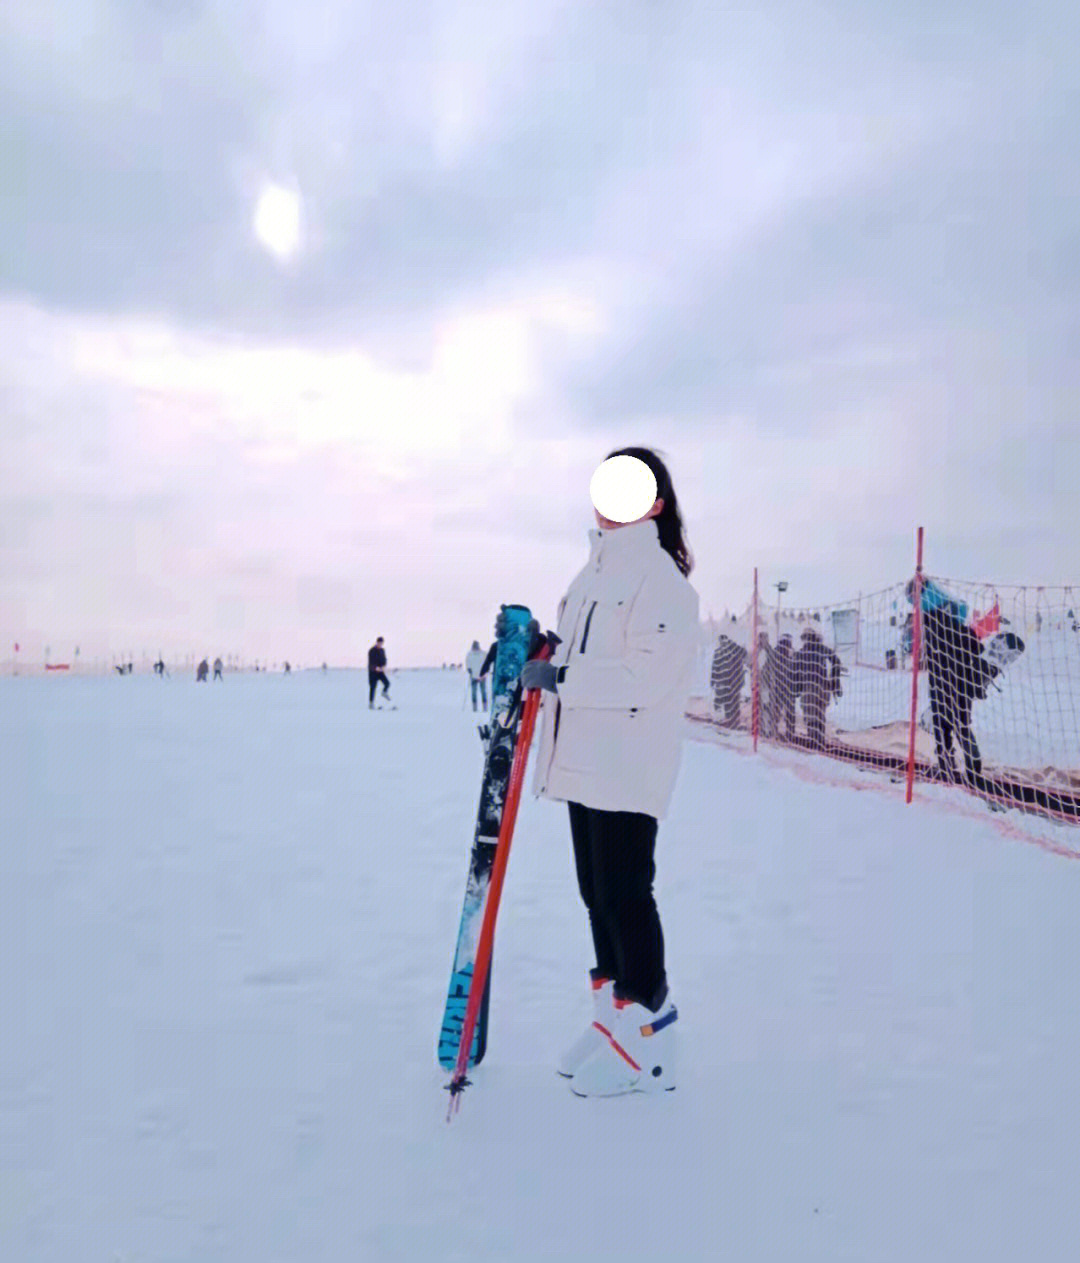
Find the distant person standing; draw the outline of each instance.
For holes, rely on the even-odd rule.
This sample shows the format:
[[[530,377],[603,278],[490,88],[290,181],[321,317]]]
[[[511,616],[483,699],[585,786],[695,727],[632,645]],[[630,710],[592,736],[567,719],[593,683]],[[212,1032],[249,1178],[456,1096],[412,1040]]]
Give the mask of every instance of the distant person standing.
[[[802,647],[793,657],[794,686],[800,697],[802,710],[810,743],[816,749],[824,749],[826,732],[825,717],[827,707],[832,696],[842,697],[841,673],[842,665],[836,653],[824,643],[819,631],[812,627],[805,627],[801,634]]]
[[[196,682],[207,682],[209,675],[209,661],[205,658],[198,664],[196,678]]]
[[[766,631],[760,631],[758,635],[757,654],[758,695],[759,699],[759,731],[762,736],[769,738],[775,735],[774,716],[775,701],[774,678],[774,654]]]
[[[164,677],[166,669],[164,661],[159,655],[159,659],[155,662],[153,667],[154,673],[160,677]]]
[[[223,663],[221,658],[217,657],[214,662],[213,667],[213,678],[215,681],[219,680],[223,680]]]
[[[485,666],[486,656],[478,641],[474,640],[465,660],[466,671],[468,672],[473,712],[478,711],[477,698],[478,688],[483,707],[486,711],[488,703],[487,698]]]
[[[380,635],[373,646],[368,651],[369,708],[374,709],[376,692],[380,682],[383,690],[383,698],[389,698],[389,681],[386,674],[387,658],[384,647],[384,638]]]
[[[785,634],[780,636],[772,657],[772,736],[789,741],[794,737],[796,724],[794,681],[794,658],[791,635]]]
[[[726,726],[734,727],[738,725],[740,717],[740,706],[747,655],[746,650],[726,635],[721,634],[718,638],[711,665],[710,681],[713,692],[714,713],[718,721]]]

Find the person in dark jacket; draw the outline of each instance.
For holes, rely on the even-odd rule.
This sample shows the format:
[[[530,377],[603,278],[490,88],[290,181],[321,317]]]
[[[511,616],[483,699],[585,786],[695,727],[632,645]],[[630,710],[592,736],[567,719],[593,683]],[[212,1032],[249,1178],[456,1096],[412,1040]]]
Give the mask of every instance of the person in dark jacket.
[[[747,651],[726,635],[721,634],[718,638],[711,665],[710,681],[713,692],[714,712],[719,722],[732,727],[738,726],[740,716],[740,703],[747,657]]]
[[[780,637],[773,653],[772,666],[772,735],[790,741],[794,737],[796,724],[794,680],[794,658],[791,635],[785,634]]]
[[[375,708],[375,698],[378,685],[382,685],[384,699],[389,697],[389,681],[385,670],[387,663],[387,658],[384,648],[384,639],[381,635],[369,650],[368,655],[369,708]]]
[[[796,690],[800,699],[804,720],[811,745],[818,750],[825,747],[825,713],[832,696],[842,696],[840,659],[832,649],[825,645],[818,630],[807,626],[801,633],[802,646],[793,659],[793,668]]]
[[[982,642],[964,621],[966,608],[947,597],[935,584],[928,580],[922,585],[922,638],[929,684],[932,727],[939,773],[950,782],[960,781],[953,755],[954,738],[963,751],[967,779],[980,775],[982,770],[981,754],[971,726],[973,700],[985,698],[990,682],[998,673],[998,668],[984,659]],[[913,600],[913,582],[908,584],[908,599]]]
[[[760,735],[769,738],[775,736],[775,702],[774,679],[775,675],[774,652],[769,640],[767,632],[761,630],[758,635],[757,655],[758,691],[760,709],[759,726]]]
[[[207,682],[209,674],[209,664],[208,660],[204,658],[198,665],[196,679],[197,682]]]

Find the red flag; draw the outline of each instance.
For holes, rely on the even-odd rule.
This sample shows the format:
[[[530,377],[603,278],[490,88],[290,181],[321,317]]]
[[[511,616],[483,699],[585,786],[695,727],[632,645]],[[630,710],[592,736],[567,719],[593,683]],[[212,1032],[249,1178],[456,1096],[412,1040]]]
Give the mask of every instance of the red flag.
[[[981,616],[976,612],[971,626],[977,637],[982,639],[1000,629],[1000,617],[999,602],[995,601],[993,607]]]

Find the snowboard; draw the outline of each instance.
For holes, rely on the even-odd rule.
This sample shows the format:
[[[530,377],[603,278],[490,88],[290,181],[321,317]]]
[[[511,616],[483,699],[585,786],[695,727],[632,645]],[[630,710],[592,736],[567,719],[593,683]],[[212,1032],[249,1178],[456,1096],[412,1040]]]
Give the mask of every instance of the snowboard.
[[[997,632],[986,640],[984,652],[987,661],[998,668],[999,672],[1016,660],[1025,650],[1026,646],[1022,638],[1014,632]]]
[[[446,1071],[455,1069],[470,990],[477,945],[496,849],[517,735],[519,714],[517,681],[532,646],[534,627],[530,610],[522,605],[503,605],[498,625],[496,656],[492,680],[492,698],[480,795],[460,924],[438,1044],[438,1062]],[[486,1047],[491,974],[489,970],[468,1062],[470,1068],[483,1059]]]

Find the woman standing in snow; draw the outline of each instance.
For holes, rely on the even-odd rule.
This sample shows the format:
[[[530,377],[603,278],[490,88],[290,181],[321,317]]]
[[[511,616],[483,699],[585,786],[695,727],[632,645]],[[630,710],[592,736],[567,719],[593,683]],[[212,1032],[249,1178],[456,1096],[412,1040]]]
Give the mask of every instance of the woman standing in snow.
[[[561,641],[552,660],[528,662],[521,675],[524,687],[546,689],[534,787],[539,796],[567,802],[579,888],[589,919],[597,961],[590,976],[595,1020],[567,1052],[558,1068],[578,1095],[610,1095],[675,1087],[674,1026],[678,1014],[668,994],[662,928],[652,889],[658,820],[665,817],[680,762],[682,732],[698,637],[698,595],[686,579],[693,565],[669,471],[653,450],[629,446],[610,455],[640,461],[652,475],[656,498],[642,516],[627,522],[611,521],[596,510],[597,529],[590,531],[590,558],[560,603],[557,631]]]

